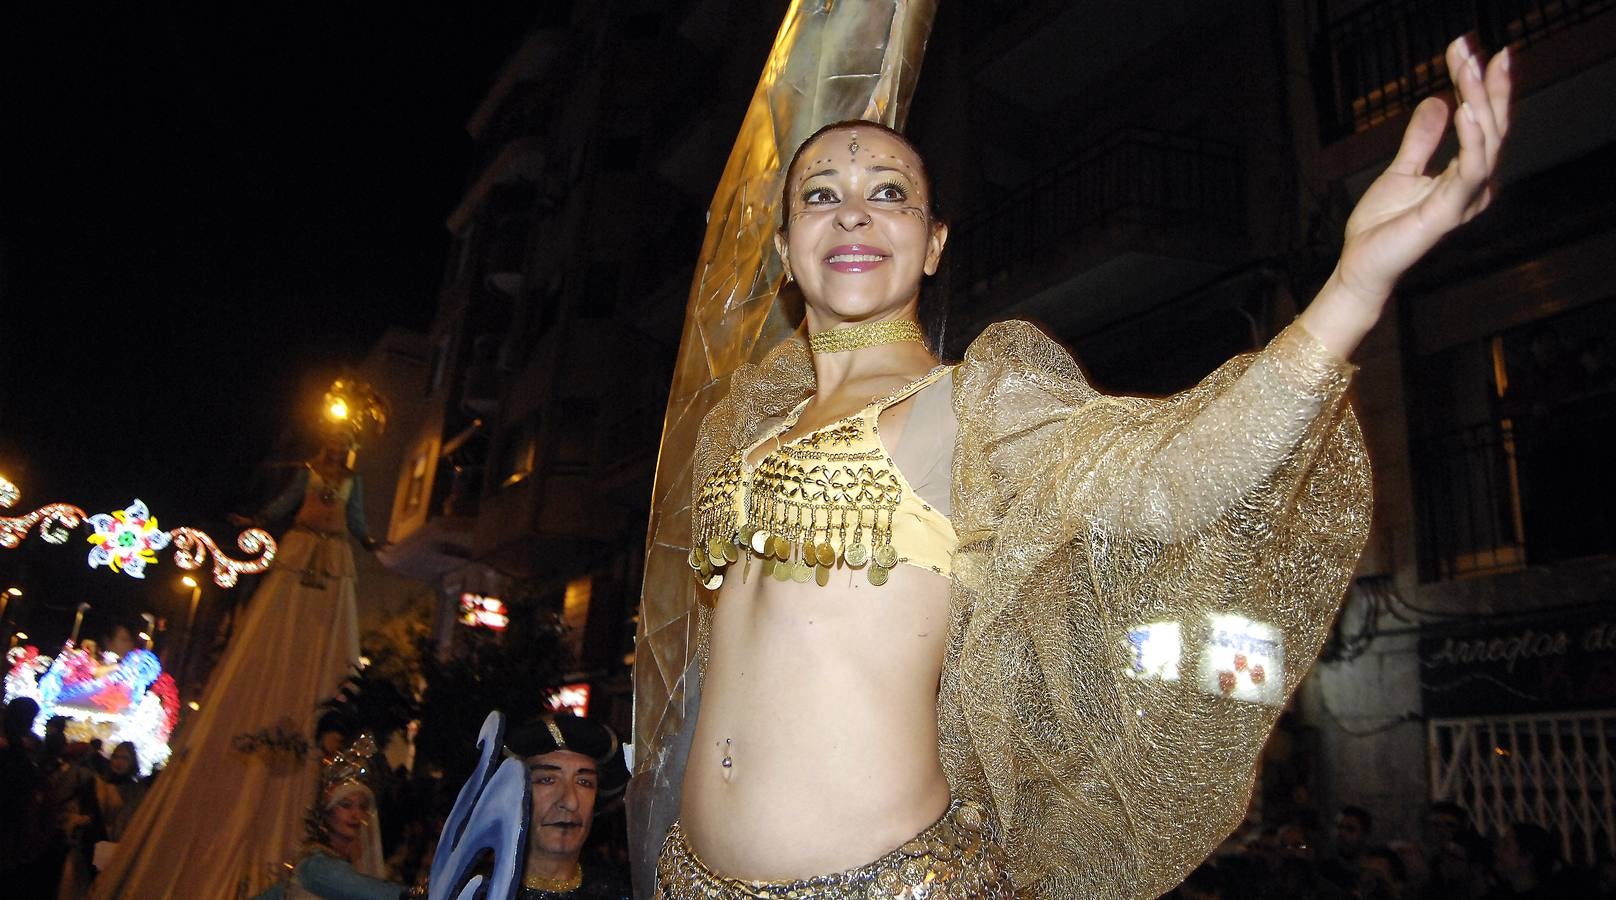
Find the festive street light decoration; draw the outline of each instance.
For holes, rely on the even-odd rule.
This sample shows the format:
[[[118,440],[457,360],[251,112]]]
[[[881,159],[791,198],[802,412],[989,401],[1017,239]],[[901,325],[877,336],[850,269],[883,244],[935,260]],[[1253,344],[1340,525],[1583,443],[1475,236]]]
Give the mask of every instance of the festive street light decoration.
[[[15,549],[34,532],[50,544],[64,544],[73,530],[87,523],[95,532],[86,539],[93,545],[87,558],[90,568],[106,567],[113,572],[144,580],[146,567],[158,563],[158,552],[173,547],[175,565],[184,570],[197,570],[211,558],[213,582],[224,589],[235,586],[241,575],[264,572],[273,562],[278,548],[273,538],[264,530],[250,527],[237,537],[237,546],[250,558],[237,560],[222,553],[212,538],[201,530],[185,527],[163,531],[145,503],[137,499],[126,509],[91,516],[79,507],[64,503],[51,503],[19,517],[0,517],[0,549]],[[0,476],[0,508],[10,508],[21,495],[14,484]]]
[[[88,524],[96,530],[87,540],[94,546],[88,557],[89,566],[93,569],[104,565],[114,572],[122,572],[134,578],[143,579],[146,565],[158,563],[156,552],[167,547],[171,539],[167,532],[159,530],[157,518],[150,513],[146,504],[137,498],[128,508],[89,517]]]

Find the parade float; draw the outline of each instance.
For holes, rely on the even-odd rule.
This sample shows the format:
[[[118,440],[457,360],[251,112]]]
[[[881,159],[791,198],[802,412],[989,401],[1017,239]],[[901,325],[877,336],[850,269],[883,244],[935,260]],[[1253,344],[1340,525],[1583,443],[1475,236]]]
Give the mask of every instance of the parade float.
[[[43,733],[44,724],[57,715],[67,719],[66,734],[68,742],[85,743],[98,738],[108,750],[127,740],[135,744],[142,777],[163,765],[170,755],[168,740],[179,718],[179,696],[173,677],[163,670],[157,655],[146,649],[131,649],[121,655],[110,653],[98,654],[69,642],[54,657],[41,654],[36,646],[19,646],[8,651],[5,695],[7,703],[24,696],[37,702],[41,711],[35,721],[35,732]]]

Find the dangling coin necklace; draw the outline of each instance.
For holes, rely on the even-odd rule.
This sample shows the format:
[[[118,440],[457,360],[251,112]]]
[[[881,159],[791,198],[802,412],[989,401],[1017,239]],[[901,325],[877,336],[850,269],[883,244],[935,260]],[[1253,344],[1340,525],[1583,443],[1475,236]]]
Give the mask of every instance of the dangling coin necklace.
[[[888,343],[911,342],[924,342],[923,333],[912,319],[899,320],[871,322],[849,328],[829,330],[810,335],[809,346],[814,353],[832,353],[845,352]]]

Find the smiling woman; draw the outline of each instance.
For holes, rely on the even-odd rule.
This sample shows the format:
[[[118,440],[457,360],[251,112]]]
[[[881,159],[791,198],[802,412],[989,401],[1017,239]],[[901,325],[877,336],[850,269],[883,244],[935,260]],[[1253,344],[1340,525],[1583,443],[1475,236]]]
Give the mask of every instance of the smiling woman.
[[[677,821],[661,845],[656,894],[668,900],[739,897],[1158,897],[1204,858],[1245,813],[1258,754],[1284,703],[1316,657],[1367,535],[1371,490],[1360,434],[1345,400],[1352,351],[1378,317],[1399,276],[1446,233],[1482,210],[1508,116],[1507,58],[1485,67],[1462,39],[1447,50],[1461,95],[1458,160],[1434,178],[1423,174],[1447,124],[1439,100],[1416,109],[1396,160],[1359,201],[1335,272],[1301,317],[1260,352],[1232,360],[1189,391],[1162,400],[1099,395],[1067,353],[1025,322],[991,325],[955,366],[943,366],[917,327],[922,280],[937,270],[949,231],[934,215],[924,160],[898,132],[868,121],[836,122],[804,141],[785,174],[784,213],[775,248],[803,294],[806,342],[791,339],[730,377],[729,392],[704,419],[695,450],[689,563],[703,592],[696,607],[700,694]]]
[[[363,735],[351,745],[322,759],[321,788],[317,802],[307,817],[308,840],[295,862],[283,868],[280,880],[258,895],[253,900],[399,900],[407,890],[403,884],[388,880],[389,869],[383,857],[374,793],[365,781],[370,775],[371,759],[378,749],[369,735]]]

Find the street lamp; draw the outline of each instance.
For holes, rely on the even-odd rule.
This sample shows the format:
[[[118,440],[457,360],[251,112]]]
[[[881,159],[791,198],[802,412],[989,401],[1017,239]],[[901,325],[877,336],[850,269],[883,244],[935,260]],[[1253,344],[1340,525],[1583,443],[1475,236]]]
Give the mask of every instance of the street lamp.
[[[10,599],[22,596],[23,592],[19,587],[11,586],[2,593],[0,593],[0,623],[3,623],[5,615],[9,605]]]
[[[198,607],[201,590],[201,583],[191,575],[183,575],[180,580],[183,585],[191,590],[190,602],[184,639],[183,653],[177,670],[182,677],[187,673],[190,658],[192,654],[194,622]]]
[[[69,641],[77,647],[79,640],[79,635],[85,613],[91,609],[91,604],[84,602],[77,604],[74,623]]]

